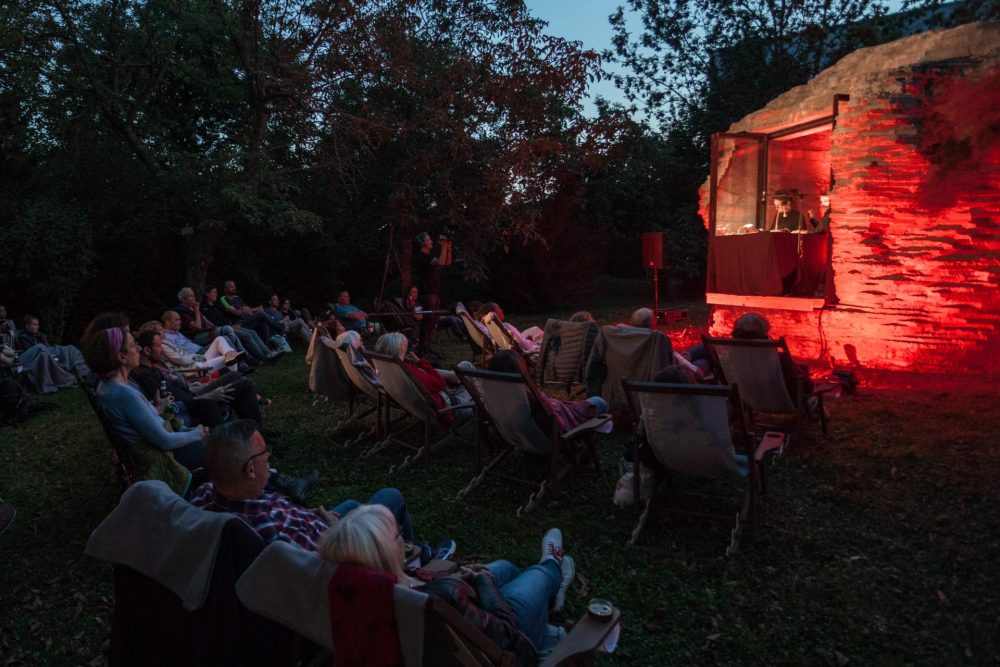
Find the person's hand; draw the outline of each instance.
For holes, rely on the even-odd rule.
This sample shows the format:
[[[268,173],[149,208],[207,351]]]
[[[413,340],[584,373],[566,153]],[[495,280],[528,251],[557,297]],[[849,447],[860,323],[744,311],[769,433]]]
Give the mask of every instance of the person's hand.
[[[314,511],[328,526],[332,526],[339,522],[339,515],[330,511],[320,505]]]
[[[492,573],[485,564],[470,564],[461,567],[459,571],[461,578],[471,584],[479,574],[484,574],[488,576],[492,576]]]
[[[236,389],[231,385],[227,385],[217,387],[196,397],[202,400],[209,400],[222,402],[229,404],[232,400]]]
[[[158,389],[154,399],[154,403],[158,413],[162,415],[169,404],[174,402],[172,394],[169,392],[160,392]]]
[[[196,301],[195,301],[192,307],[192,310],[197,314],[200,310],[200,302]]]

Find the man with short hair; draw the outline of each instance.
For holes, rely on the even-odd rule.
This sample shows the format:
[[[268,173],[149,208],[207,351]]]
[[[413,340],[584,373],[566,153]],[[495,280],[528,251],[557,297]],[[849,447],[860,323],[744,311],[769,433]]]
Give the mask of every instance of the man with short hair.
[[[44,334],[40,332],[39,320],[36,316],[28,314],[23,319],[23,328],[17,336],[17,350],[24,352],[36,345],[41,346],[64,371],[75,373],[82,378],[87,378],[91,373],[81,351],[74,345],[51,345]]]
[[[232,324],[252,329],[259,335],[262,340],[267,341],[274,333],[284,333],[284,327],[277,327],[265,316],[261,307],[249,308],[237,293],[235,281],[228,280],[223,283],[224,294],[219,301],[220,305],[226,312]]]
[[[181,317],[175,310],[164,311],[161,320],[163,327],[164,358],[170,363],[181,368],[193,366],[209,370],[221,370],[224,366],[237,364],[246,358],[246,352],[236,352],[223,337],[216,338],[207,346],[199,346],[181,333]]]
[[[272,294],[269,298],[267,307],[263,311],[266,317],[277,326],[280,325],[287,336],[299,336],[303,342],[308,345],[312,337],[312,330],[302,319],[289,317],[289,315],[280,309],[281,301],[277,294]]]
[[[373,326],[369,323],[367,313],[361,310],[357,307],[351,304],[351,298],[348,290],[344,289],[338,295],[337,302],[334,307],[334,312],[337,317],[344,325],[347,330],[355,331],[363,335],[369,333],[374,333]]]
[[[321,507],[313,511],[297,505],[281,493],[268,489],[270,451],[253,421],[240,419],[213,428],[205,443],[204,466],[210,480],[196,490],[191,501],[193,505],[212,511],[233,513],[241,517],[254,528],[267,544],[277,541],[289,542],[307,550],[316,551],[320,538],[327,528],[361,504],[354,500],[344,501],[329,511]],[[412,521],[402,494],[394,488],[384,488],[369,499],[369,504],[382,504],[394,514],[404,540],[413,542],[414,536]],[[450,540],[450,548],[428,556],[452,555],[455,543]]]
[[[214,338],[221,336],[226,338],[232,348],[239,351],[244,349],[232,327],[225,324],[224,320],[217,325],[201,312],[201,307],[193,289],[185,286],[178,293],[179,305],[174,309],[181,316],[181,332],[198,345],[209,345]]]
[[[148,330],[137,335],[136,342],[140,349],[140,365],[131,371],[129,376],[138,386],[147,399],[152,401],[163,383],[170,394],[183,405],[188,415],[198,424],[213,427],[225,421],[225,407],[229,405],[239,417],[250,419],[259,425],[262,419],[256,388],[253,382],[232,371],[224,372],[219,378],[208,383],[186,381],[181,374],[164,365],[162,354],[162,336],[154,331]]]

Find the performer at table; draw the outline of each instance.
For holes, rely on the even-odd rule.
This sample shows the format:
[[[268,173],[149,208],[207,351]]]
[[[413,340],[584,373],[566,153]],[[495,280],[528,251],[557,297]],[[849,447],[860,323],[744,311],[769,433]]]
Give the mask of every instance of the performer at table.
[[[773,204],[776,210],[774,215],[766,222],[765,231],[796,231],[805,229],[805,217],[800,211],[793,209],[793,195],[790,191],[780,190],[774,194]]]

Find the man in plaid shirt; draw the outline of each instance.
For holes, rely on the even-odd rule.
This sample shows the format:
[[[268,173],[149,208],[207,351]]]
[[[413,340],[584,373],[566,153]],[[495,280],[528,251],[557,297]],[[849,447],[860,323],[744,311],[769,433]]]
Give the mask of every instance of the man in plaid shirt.
[[[284,495],[267,487],[270,471],[269,465],[270,451],[254,421],[243,419],[222,424],[213,429],[205,442],[204,467],[212,481],[199,486],[191,500],[193,505],[212,511],[231,513],[241,517],[260,534],[266,544],[276,541],[286,541],[312,551],[316,550],[320,536],[338,519],[361,504],[355,500],[344,501],[329,511],[321,507],[309,510],[297,505]],[[402,494],[395,488],[384,488],[377,492],[367,503],[384,505],[395,515],[405,541],[414,542],[412,521]]]

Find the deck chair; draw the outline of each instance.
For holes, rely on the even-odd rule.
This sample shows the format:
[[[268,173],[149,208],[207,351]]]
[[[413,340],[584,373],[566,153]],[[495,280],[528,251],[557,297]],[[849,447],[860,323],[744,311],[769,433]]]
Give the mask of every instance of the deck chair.
[[[598,325],[594,322],[572,322],[561,320],[549,319],[545,326],[536,371],[536,380],[540,385],[555,384],[563,387],[568,397],[573,395],[573,385],[582,385],[585,378],[584,374],[587,361],[599,331]]]
[[[517,511],[519,517],[535,508],[548,496],[557,492],[561,481],[573,466],[568,450],[568,443],[577,438],[583,438],[593,461],[599,462],[593,437],[597,429],[611,419],[611,414],[599,415],[566,432],[561,432],[547,404],[538,397],[539,391],[530,379],[519,373],[504,373],[456,368],[455,372],[468,390],[477,406],[476,465],[473,478],[458,494],[456,501],[462,499],[483,481],[490,474],[530,485],[534,482],[493,472],[494,468],[512,451],[516,449],[535,456],[549,457],[548,473],[537,489]],[[492,428],[502,445],[501,451],[491,460],[484,464],[489,448],[487,428]],[[538,426],[532,415],[532,400],[545,412],[552,425],[548,433]]]
[[[476,326],[476,322],[460,302],[456,306],[456,312],[461,319],[465,327],[473,353],[473,360],[478,354],[480,357],[479,367],[484,367],[492,356],[493,352],[496,348],[491,337]]]
[[[365,351],[364,355],[374,367],[382,383],[382,388],[389,400],[385,403],[382,413],[383,440],[366,452],[367,457],[393,444],[397,444],[415,453],[406,456],[400,464],[392,466],[389,471],[390,475],[402,472],[410,466],[453,440],[461,438],[447,418],[448,413],[470,405],[455,405],[438,408],[425,387],[415,379],[401,361],[396,357]],[[389,424],[391,406],[395,406],[412,419],[411,424],[393,432]],[[423,440],[421,445],[416,447],[398,437],[418,426],[423,426]],[[436,441],[435,434],[441,434]]]
[[[381,437],[382,413],[384,406],[384,391],[355,366],[357,351],[343,344],[334,348],[338,363],[351,385],[351,389],[347,396],[347,415],[334,429],[334,434],[351,425],[359,426],[362,430],[354,440],[348,441],[347,445],[356,444],[373,435]],[[361,400],[366,400],[371,404],[362,406]]]
[[[716,375],[722,383],[739,384],[745,405],[749,408],[751,426],[755,431],[772,429],[785,433],[789,442],[797,438],[810,415],[810,399],[815,401],[823,435],[827,434],[827,421],[822,396],[834,386],[818,386],[811,393],[807,393],[801,376],[794,372],[794,364],[784,338],[776,340],[760,340],[713,338],[703,336],[703,342],[711,356]]]
[[[268,546],[237,582],[237,594],[246,607],[294,631],[332,653],[336,651],[332,638],[329,593],[329,583],[336,567],[315,553],[302,550],[286,543],[276,542]],[[393,604],[397,622],[397,631],[405,667],[435,667],[445,665],[514,667],[515,659],[512,653],[505,651],[469,622],[443,599],[397,585],[393,592]],[[585,615],[539,665],[546,667],[592,664],[593,653],[620,623],[620,612],[616,608],[611,620],[602,623]]]
[[[662,331],[626,326],[605,325],[601,328],[588,360],[585,374],[588,396],[600,395],[604,398],[613,412],[630,413],[631,407],[620,383],[623,378],[652,382],[661,370],[674,364],[671,341]]]
[[[746,480],[743,502],[737,512],[726,553],[735,555],[745,529],[756,530],[758,522],[758,495],[763,489],[763,458],[766,453],[781,443],[765,439],[755,450],[753,437],[746,426],[744,409],[736,386],[714,386],[641,382],[622,379],[623,389],[643,422],[648,445],[656,459],[668,472],[713,479],[726,474],[744,476]],[[733,516],[732,511],[713,512],[703,509],[682,509],[665,507],[667,513],[709,517],[730,520]],[[654,505],[654,498],[650,498],[643,506],[628,543],[634,545]],[[633,439],[635,498],[639,498],[641,456]],[[732,428],[730,424],[730,405],[735,419]],[[708,504],[707,499],[702,498],[702,505]]]
[[[112,454],[111,459],[113,472],[126,487],[133,485],[138,480],[138,473],[136,465],[126,443],[118,435],[111,425],[106,414],[97,397],[95,387],[88,383],[82,378],[78,377],[78,385],[82,390],[102,429],[112,448]]]
[[[380,302],[376,301],[376,313],[387,315],[379,319],[386,331],[404,333],[411,341],[416,338],[420,328],[420,324],[411,312],[404,307],[399,297],[386,299]]]
[[[115,605],[112,621],[108,664],[113,665],[294,665],[294,633],[272,621],[249,611],[238,601],[234,584],[265,547],[261,538],[249,525],[235,515],[206,511],[192,506],[159,481],[140,481],[126,490],[115,510],[91,533],[85,552],[88,556],[114,564]]]
[[[317,397],[313,400],[314,405],[321,400],[325,401],[329,399],[342,400],[348,400],[354,388],[346,374],[336,353],[337,343],[327,335],[314,334],[315,343],[312,348],[312,361],[308,381],[309,390]]]

